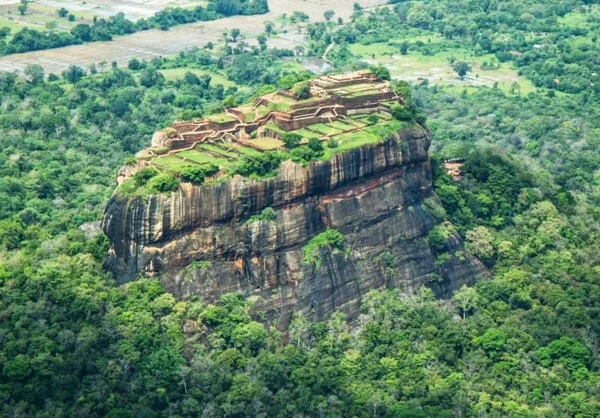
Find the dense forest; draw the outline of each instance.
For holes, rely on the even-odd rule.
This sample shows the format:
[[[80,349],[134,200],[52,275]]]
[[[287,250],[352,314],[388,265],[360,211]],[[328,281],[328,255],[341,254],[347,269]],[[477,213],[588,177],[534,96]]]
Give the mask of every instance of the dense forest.
[[[120,165],[148,143],[154,131],[177,119],[187,119],[218,112],[226,105],[306,79],[306,73],[280,59],[295,52],[238,46],[186,52],[172,58],[130,63],[129,68],[90,74],[73,66],[60,75],[46,74],[40,66],[29,66],[24,77],[0,72],[0,402],[0,417],[37,417],[505,417],[592,418],[600,416],[600,154],[600,103],[593,73],[596,67],[598,24],[592,14],[579,28],[565,23],[574,10],[588,10],[586,1],[433,0],[425,2],[402,2],[368,13],[358,7],[347,25],[311,23],[308,32],[311,54],[321,54],[334,39],[336,46],[329,56],[340,70],[367,66],[351,54],[351,45],[387,42],[391,35],[408,40],[392,45],[402,51],[435,55],[449,50],[492,55],[496,62],[509,62],[537,88],[527,94],[498,88],[430,85],[425,79],[412,87],[412,101],[424,112],[433,133],[432,166],[435,189],[444,206],[431,208],[444,224],[430,232],[429,243],[443,256],[450,227],[459,230],[469,250],[490,268],[493,278],[459,290],[451,300],[435,300],[427,287],[409,296],[394,290],[369,293],[362,302],[360,323],[351,330],[340,313],[323,323],[312,323],[297,315],[286,334],[252,316],[251,303],[238,294],[228,294],[215,306],[198,299],[179,301],[163,291],[158,280],[147,277],[120,287],[102,266],[109,244],[97,227]],[[442,167],[446,158],[464,159],[462,180],[454,181]],[[443,42],[413,40],[422,34],[441,34]],[[237,83],[227,88],[213,80],[219,75]],[[172,70],[181,70],[181,77],[165,78]]]

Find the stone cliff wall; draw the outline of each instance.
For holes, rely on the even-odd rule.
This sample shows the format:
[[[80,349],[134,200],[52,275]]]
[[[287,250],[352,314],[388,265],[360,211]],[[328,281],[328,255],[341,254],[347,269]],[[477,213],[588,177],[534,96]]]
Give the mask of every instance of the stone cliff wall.
[[[426,235],[438,222],[428,208],[440,204],[431,186],[428,150],[430,139],[428,132],[422,129],[403,130],[380,144],[365,146],[337,154],[329,161],[312,163],[305,167],[289,162],[283,164],[276,177],[258,182],[237,176],[219,184],[199,186],[184,184],[173,194],[128,198],[115,193],[106,210],[103,227],[114,246],[108,263],[121,282],[133,280],[142,272],[158,275],[167,290],[182,299],[199,294],[204,300],[213,301],[226,292],[241,291],[256,301],[256,308],[284,326],[289,322],[293,311],[303,311],[307,317],[317,320],[326,318],[335,310],[343,310],[352,320],[357,317],[361,296],[373,288],[394,287],[410,292],[422,284],[431,287],[439,297],[447,296],[463,284],[473,282],[487,273],[479,261],[464,252],[458,235],[452,234],[446,246],[451,258],[436,266],[436,256],[427,244]],[[344,251],[324,247],[320,250],[319,263],[303,262],[303,248],[309,240],[329,227],[338,230],[344,235]],[[249,217],[270,206],[276,211],[276,221],[247,222]]]

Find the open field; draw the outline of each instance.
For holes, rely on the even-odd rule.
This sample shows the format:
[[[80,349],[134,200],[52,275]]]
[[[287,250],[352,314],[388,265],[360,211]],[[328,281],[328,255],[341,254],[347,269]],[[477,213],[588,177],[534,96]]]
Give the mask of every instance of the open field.
[[[165,8],[170,7],[191,7],[199,5],[205,5],[207,2],[203,0],[127,0],[123,1],[105,0],[88,0],[84,1],[64,0],[37,0],[29,4],[28,14],[35,16],[43,10],[50,11],[58,18],[55,11],[63,7],[73,14],[78,17],[91,18],[95,15],[101,17],[106,17],[115,15],[121,12],[125,14],[130,20],[135,20],[148,17]],[[2,14],[10,12],[15,16],[19,14],[17,8],[20,0],[0,0],[0,9]]]
[[[383,64],[389,69],[393,78],[400,79],[415,83],[425,79],[431,84],[449,84],[464,87],[492,86],[497,82],[500,88],[505,91],[509,90],[515,81],[520,85],[522,95],[535,90],[533,84],[525,78],[518,75],[516,71],[507,64],[500,64],[499,68],[491,70],[483,70],[482,65],[486,60],[489,64],[493,58],[492,54],[476,57],[472,55],[470,51],[463,49],[439,52],[432,56],[426,56],[417,51],[409,51],[407,55],[400,55],[397,48],[382,43],[380,44],[364,45],[356,44],[350,46],[351,52],[362,57],[365,61],[375,64]],[[450,57],[469,62],[473,69],[463,80],[459,79],[449,62]],[[431,42],[436,42],[433,37]]]
[[[191,68],[176,68],[172,69],[159,70],[164,76],[166,80],[174,80],[182,78],[186,74],[184,73],[190,72],[198,76],[206,75],[210,75],[212,84],[222,84],[226,88],[235,85],[235,83],[227,79],[224,75],[211,71],[199,69]]]
[[[223,31],[238,27],[251,45],[256,37],[264,31],[264,21],[274,21],[285,13],[289,13],[295,10],[302,10],[310,16],[311,21],[323,20],[323,12],[329,9],[335,9],[336,15],[346,20],[352,14],[354,0],[340,0],[336,2],[321,0],[269,0],[270,12],[266,14],[250,16],[235,16],[208,22],[200,22],[174,27],[168,31],[150,30],[115,38],[109,42],[98,42],[61,48],[10,55],[0,58],[0,71],[22,71],[28,64],[41,64],[47,72],[59,73],[71,65],[77,65],[86,68],[93,63],[116,61],[121,66],[125,66],[131,58],[148,59],[158,56],[169,56],[192,47],[202,47],[209,42],[218,42],[222,37]],[[280,30],[277,36],[269,40],[269,47],[288,48],[304,44],[304,34],[297,32],[297,25],[287,26],[284,30]],[[386,0],[358,0],[358,3],[367,8],[384,4]],[[96,3],[110,4],[117,3],[103,0],[96,0]],[[163,0],[155,0],[152,4],[168,4]],[[134,7],[125,1],[120,7]],[[64,3],[52,2],[59,8]],[[147,4],[140,0],[131,4]]]

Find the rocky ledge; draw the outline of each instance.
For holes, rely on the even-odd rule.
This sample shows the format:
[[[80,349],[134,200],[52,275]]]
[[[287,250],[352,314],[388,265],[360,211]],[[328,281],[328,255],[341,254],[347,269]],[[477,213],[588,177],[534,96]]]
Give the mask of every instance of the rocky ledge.
[[[439,298],[450,296],[453,291],[486,275],[486,271],[479,261],[464,251],[460,237],[448,226],[448,239],[442,258],[427,243],[428,232],[443,221],[435,216],[440,203],[432,188],[428,150],[430,143],[429,131],[419,127],[400,131],[377,144],[367,145],[336,154],[328,161],[317,161],[304,166],[287,161],[282,164],[276,177],[260,181],[234,176],[221,183],[201,186],[184,182],[174,193],[128,198],[116,191],[105,211],[103,229],[113,244],[107,263],[121,283],[134,280],[142,273],[159,277],[166,289],[177,297],[185,299],[196,294],[209,303],[215,301],[224,293],[240,291],[254,300],[256,309],[285,328],[295,310],[314,320],[326,319],[333,311],[342,310],[352,320],[358,317],[361,297],[370,290],[391,287],[411,292],[423,284],[431,288]],[[319,235],[331,229],[343,241],[336,245],[320,244]],[[267,208],[269,216],[258,216]]]

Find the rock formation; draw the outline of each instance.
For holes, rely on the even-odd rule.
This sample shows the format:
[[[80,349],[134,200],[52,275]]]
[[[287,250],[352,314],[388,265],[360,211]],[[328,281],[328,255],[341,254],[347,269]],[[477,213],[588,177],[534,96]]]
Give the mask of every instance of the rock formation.
[[[158,276],[167,290],[180,299],[198,295],[207,302],[215,302],[223,293],[240,291],[256,301],[255,307],[285,327],[294,311],[302,311],[309,319],[325,319],[335,310],[343,310],[352,320],[357,317],[362,296],[372,289],[392,287],[411,292],[423,284],[432,288],[438,296],[445,297],[464,284],[471,284],[486,273],[480,262],[464,251],[459,235],[450,233],[446,250],[449,255],[441,264],[427,242],[427,233],[442,220],[434,218],[432,208],[441,204],[432,189],[428,152],[430,136],[427,130],[415,126],[392,135],[382,142],[355,148],[335,155],[330,161],[315,161],[305,167],[288,161],[283,163],[276,177],[258,181],[236,176],[217,184],[199,186],[184,182],[175,193],[138,197],[126,197],[115,192],[106,210],[103,226],[113,245],[109,262],[120,282],[135,280],[140,272]],[[309,241],[329,227],[343,234],[343,249],[336,249],[326,246],[319,248],[318,262],[306,262],[303,250]],[[274,208],[276,219],[249,222],[250,218],[268,207]]]

